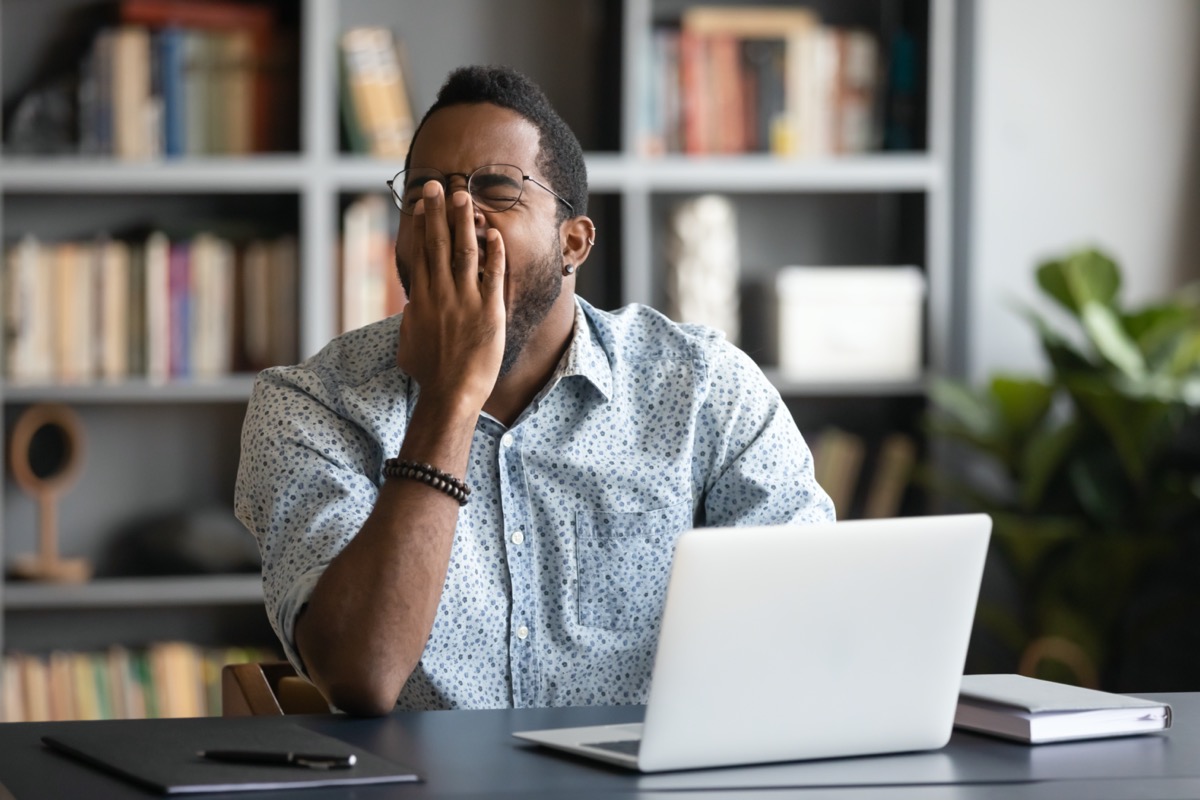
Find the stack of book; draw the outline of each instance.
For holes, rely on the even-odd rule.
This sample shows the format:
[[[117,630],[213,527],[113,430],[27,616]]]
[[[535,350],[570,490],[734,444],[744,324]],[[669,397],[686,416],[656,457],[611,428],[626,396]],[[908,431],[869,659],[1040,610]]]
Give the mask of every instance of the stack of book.
[[[54,651],[44,656],[15,652],[3,656],[3,722],[220,716],[220,670],[225,664],[275,660],[280,656],[259,648],[204,648],[189,643],[175,641],[152,644],[142,650],[115,645],[102,652]]]
[[[81,152],[132,160],[203,155],[237,155],[283,149],[288,134],[282,121],[289,119],[286,85],[296,81],[284,65],[286,46],[277,31],[273,10],[267,6],[208,0],[184,3],[173,0],[121,0],[117,7],[117,24],[99,30],[80,66],[79,129]]]
[[[175,240],[156,230],[130,242],[101,236],[91,241],[48,243],[28,234],[7,251],[3,273],[5,304],[4,373],[11,382],[77,384],[142,377],[157,381],[179,378],[209,378],[295,361],[297,353],[297,248],[293,237],[252,241],[240,247],[209,232]]]
[[[378,27],[360,27],[345,31],[340,40],[342,116],[350,152],[382,158],[405,158],[414,131],[415,119],[402,65],[401,47],[389,29]]]
[[[381,195],[364,195],[350,203],[343,213],[342,240],[340,264],[340,324],[342,332],[352,330],[400,312],[406,303],[406,298],[396,270],[394,248],[393,203]]]
[[[695,154],[763,152],[786,156],[814,156],[865,152],[879,147],[878,96],[880,64],[878,39],[868,31],[823,26],[814,12],[800,7],[694,6],[684,11],[678,26],[659,26],[653,33],[642,149],[649,155],[676,152]]]

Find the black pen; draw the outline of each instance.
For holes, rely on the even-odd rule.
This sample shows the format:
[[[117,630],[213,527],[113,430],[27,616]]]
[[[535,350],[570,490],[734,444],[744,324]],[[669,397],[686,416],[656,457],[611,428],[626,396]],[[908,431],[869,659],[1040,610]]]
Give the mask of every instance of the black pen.
[[[354,754],[342,755],[318,754],[279,751],[246,750],[230,749],[199,750],[197,756],[210,760],[234,763],[289,765],[317,769],[338,769],[351,767],[357,762]]]

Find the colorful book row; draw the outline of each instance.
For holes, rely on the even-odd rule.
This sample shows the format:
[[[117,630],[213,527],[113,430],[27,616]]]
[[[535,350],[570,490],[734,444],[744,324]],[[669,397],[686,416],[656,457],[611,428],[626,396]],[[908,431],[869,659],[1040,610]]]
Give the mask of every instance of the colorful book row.
[[[223,2],[178,3],[167,0],[122,0],[116,7],[118,23],[99,30],[79,67],[78,114],[80,150],[84,153],[132,160],[207,155],[237,155],[286,149],[294,145],[296,69],[288,52],[287,38],[278,32],[270,6]]]
[[[251,241],[241,246],[208,232],[173,240],[159,230],[141,238],[131,241],[100,237],[93,241],[46,243],[29,234],[8,249],[4,266],[5,324],[4,373],[12,382],[78,384],[141,377],[160,382],[180,378],[211,378],[297,360],[297,247],[293,237]]]
[[[648,156],[675,152],[697,155],[763,152],[783,156],[817,156],[858,153],[879,149],[881,143],[880,100],[881,69],[878,38],[870,31],[823,26],[813,11],[801,8],[695,6],[685,10],[678,25],[656,27],[652,36],[641,147]]]
[[[6,722],[217,716],[221,715],[221,668],[226,664],[278,660],[278,655],[259,648],[204,648],[189,643],[173,641],[152,644],[141,650],[117,645],[98,652],[53,651],[44,656],[15,652],[3,656],[2,687],[3,706],[0,716]]]

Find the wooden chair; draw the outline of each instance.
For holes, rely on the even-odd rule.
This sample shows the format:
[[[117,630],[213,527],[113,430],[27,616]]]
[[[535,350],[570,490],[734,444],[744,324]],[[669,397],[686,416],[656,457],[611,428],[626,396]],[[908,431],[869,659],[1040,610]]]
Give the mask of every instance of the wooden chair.
[[[222,717],[330,713],[330,707],[326,699],[314,685],[296,673],[289,662],[273,662],[229,664],[222,667]]]

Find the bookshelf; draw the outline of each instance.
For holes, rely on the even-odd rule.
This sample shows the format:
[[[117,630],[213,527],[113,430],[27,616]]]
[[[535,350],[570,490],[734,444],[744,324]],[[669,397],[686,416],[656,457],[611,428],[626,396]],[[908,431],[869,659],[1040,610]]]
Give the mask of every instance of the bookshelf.
[[[82,238],[145,219],[166,224],[228,216],[270,232],[296,234],[299,247],[299,351],[310,355],[337,333],[336,257],[341,209],[356,195],[385,192],[384,182],[400,166],[350,153],[341,134],[337,44],[340,31],[355,25],[386,25],[406,47],[406,82],[418,114],[429,105],[448,70],[465,63],[508,62],[539,82],[585,146],[599,241],[579,279],[579,293],[601,307],[664,302],[662,225],[676,201],[704,192],[726,193],[738,209],[742,258],[747,277],[768,279],[775,265],[916,264],[927,278],[922,378],[895,383],[852,384],[791,382],[765,364],[807,436],[831,423],[879,433],[892,426],[916,432],[928,375],[947,372],[955,354],[951,225],[955,1],[946,0],[818,0],[805,4],[833,22],[883,30],[901,20],[912,27],[921,53],[920,132],[916,150],[788,160],[768,155],[646,156],[639,151],[641,101],[652,30],[693,4],[685,0],[339,0],[267,1],[297,32],[296,147],[247,156],[208,156],[138,162],[76,155],[34,156],[0,153],[0,241],[9,244],[23,233]],[[103,562],[106,540],[133,518],[174,508],[231,506],[241,419],[253,376],[238,374],[224,378],[153,383],[142,379],[95,385],[0,385],[6,431],[21,409],[38,402],[65,402],[82,414],[90,441],[82,479],[60,504],[61,550]],[[138,640],[137,619],[164,618],[154,629],[177,630],[226,645],[234,634],[270,644],[255,576],[160,578],[113,574],[82,588],[3,584],[0,650],[46,646],[45,624],[61,626],[60,644]],[[0,0],[0,81],[6,113],[34,76],[33,65],[64,36],[85,0]],[[5,480],[0,561],[33,549],[34,505]]]

